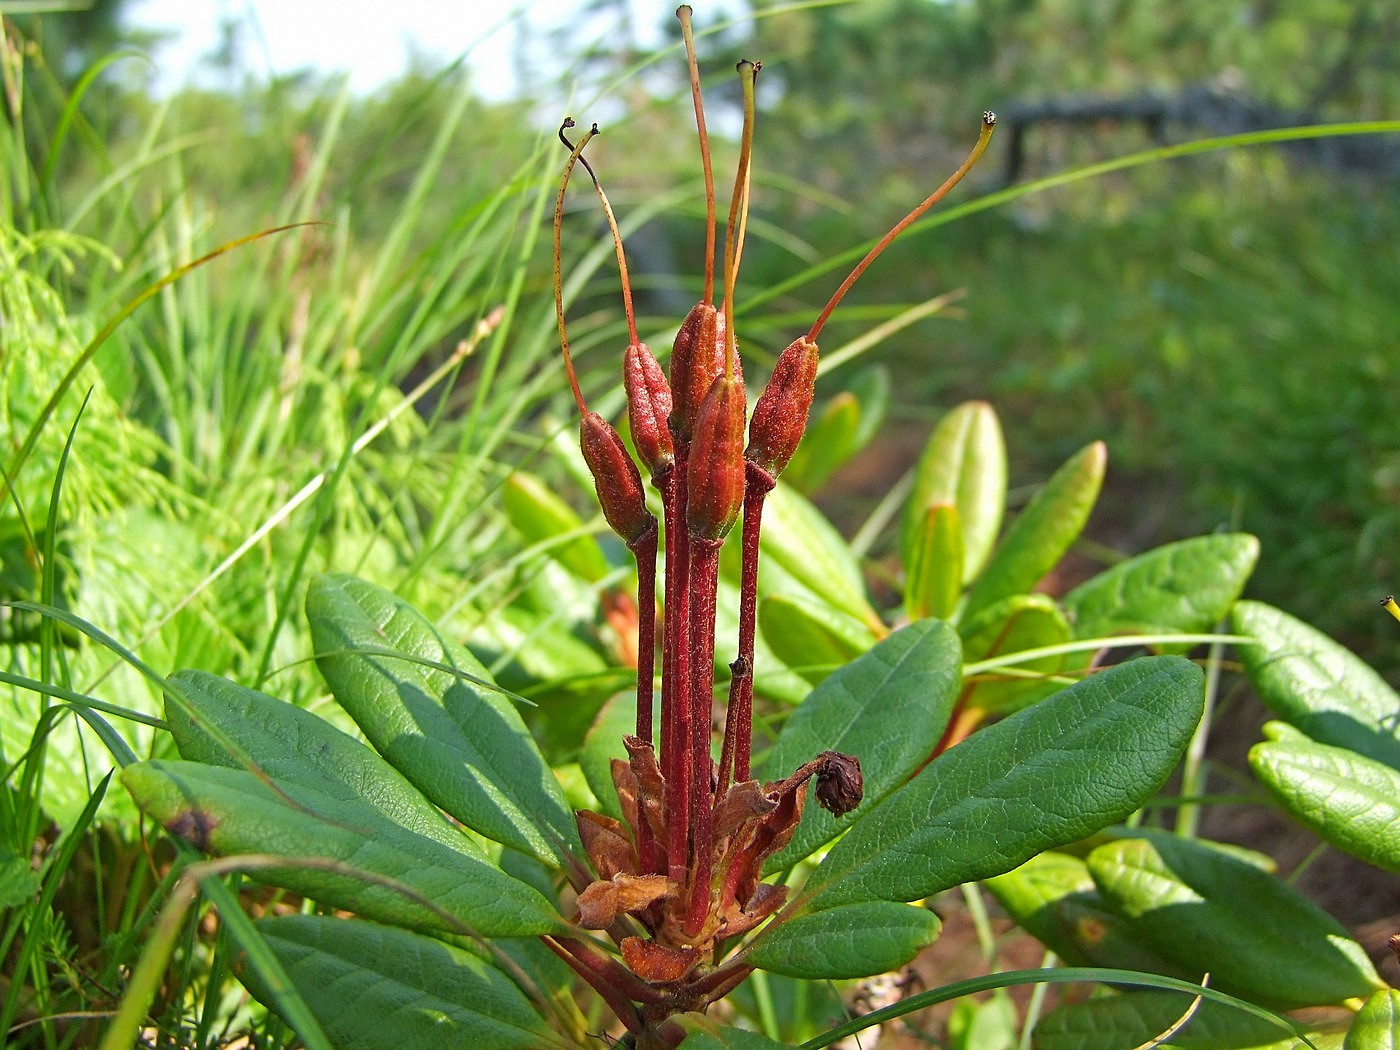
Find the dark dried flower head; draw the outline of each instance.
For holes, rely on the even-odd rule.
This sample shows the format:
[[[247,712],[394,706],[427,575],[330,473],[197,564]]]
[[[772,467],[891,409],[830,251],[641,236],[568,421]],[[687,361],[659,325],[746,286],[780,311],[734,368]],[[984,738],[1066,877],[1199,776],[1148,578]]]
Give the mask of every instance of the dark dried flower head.
[[[840,816],[856,808],[863,798],[863,778],[858,758],[828,749],[815,760],[820,763],[816,776],[816,796],[821,805],[836,816]]]
[[[745,420],[746,394],[742,380],[737,375],[721,376],[712,383],[697,415],[690,454],[686,524],[691,535],[704,540],[720,540],[727,534],[737,519],[743,502],[745,486],[743,443]]]
[[[646,508],[643,487],[639,471],[614,428],[596,412],[588,412],[583,417],[580,429],[581,450],[594,480],[599,501],[609,526],[630,546],[656,526],[655,519]]]
[[[775,478],[787,467],[806,429],[808,415],[813,399],[819,353],[817,345],[805,336],[790,344],[778,358],[768,384],[756,404],[750,421],[747,459]]]
[[[633,441],[639,456],[654,478],[671,468],[674,462],[674,446],[668,423],[672,408],[671,388],[655,356],[643,342],[629,345],[624,355],[623,374],[628,406],[628,418]]]

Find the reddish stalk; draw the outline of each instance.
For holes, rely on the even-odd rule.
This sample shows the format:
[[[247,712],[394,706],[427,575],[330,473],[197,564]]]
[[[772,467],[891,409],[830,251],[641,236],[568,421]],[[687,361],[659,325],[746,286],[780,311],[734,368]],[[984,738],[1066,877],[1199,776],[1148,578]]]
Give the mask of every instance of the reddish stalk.
[[[638,575],[638,655],[636,737],[649,743],[653,742],[653,698],[655,655],[656,576],[657,538],[654,531],[628,544],[636,560]],[[629,348],[642,346],[638,335],[630,279],[623,242],[613,209],[598,177],[582,153],[584,147],[597,131],[596,123],[577,147],[573,147],[560,128],[559,137],[571,149],[570,170],[574,161],[581,162],[590,177],[605,215],[614,243],[630,340]],[[638,844],[644,866],[649,869],[654,859],[650,832],[643,823]],[[567,185],[567,172],[556,207],[556,259],[558,255],[564,189]],[[562,292],[556,266],[556,293],[562,342],[563,335]],[[568,371],[582,410],[582,400],[570,360]]]
[[[977,142],[960,167],[937,189],[886,233],[856,266],[831,297],[808,332],[806,338],[815,343],[827,320],[844,296],[869,266],[898,235],[955,187],[977,162],[985,150],[993,132],[997,116],[989,110],[983,113],[981,128]]]
[[[587,408],[578,383],[567,336],[562,291],[562,271],[561,267],[563,207],[568,183],[574,166],[588,142],[598,133],[597,124],[593,125],[575,147],[563,134],[566,129],[577,126],[572,117],[566,117],[559,128],[558,136],[570,152],[556,201],[553,231],[554,290],[557,322],[563,356],[572,391],[581,414],[586,414]]]
[[[713,844],[712,823],[710,728],[713,722],[713,679],[717,583],[721,542],[692,538],[690,582],[693,592],[690,619],[689,647],[693,732],[691,737],[690,777],[693,796],[690,815],[692,838],[692,893],[686,927],[687,934],[694,936],[700,932],[709,911]]]
[[[725,376],[730,378],[734,372],[737,349],[733,311],[733,298],[747,217],[753,136],[756,117],[756,78],[763,64],[745,59],[740,61],[737,66],[743,81],[745,116],[735,183],[726,230],[726,252],[724,278]]]
[[[585,948],[583,957],[575,955],[573,949],[583,947],[580,942],[566,938],[557,939],[546,936],[540,939],[599,995],[628,1030],[634,1034],[642,1032],[644,1026],[637,1008],[628,994],[613,984],[604,959]]]
[[[774,479],[750,461],[746,466],[747,478],[742,523],[738,656],[731,666],[731,677],[724,738],[716,800],[722,799],[730,784],[746,781],[750,776],[752,720],[753,676],[755,652],[757,584],[762,512],[767,493],[774,487]]]
[[[688,64],[691,89],[698,133],[704,179],[707,217],[706,225],[705,269],[702,302],[708,303],[713,301],[715,266],[716,218],[716,203],[711,154],[704,114],[700,77],[691,20],[692,10],[689,5],[682,5],[677,10],[676,15],[681,24]]]
[[[667,612],[664,628],[667,665],[664,669],[663,700],[668,686],[671,700],[671,729],[669,746],[664,748],[662,772],[666,782],[668,827],[670,832],[668,847],[669,877],[679,885],[684,884],[687,870],[691,769],[688,757],[691,751],[692,713],[689,648],[690,632],[690,538],[684,523],[687,503],[688,451],[677,441],[674,474],[666,510]]]

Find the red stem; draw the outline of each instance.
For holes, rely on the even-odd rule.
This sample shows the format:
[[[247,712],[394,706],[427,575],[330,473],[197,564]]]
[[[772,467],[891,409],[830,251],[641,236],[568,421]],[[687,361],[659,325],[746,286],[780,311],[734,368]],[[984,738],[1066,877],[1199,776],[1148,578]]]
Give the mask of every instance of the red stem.
[[[690,690],[692,699],[690,744],[691,790],[693,794],[690,816],[692,835],[692,892],[686,932],[693,936],[701,930],[710,907],[712,855],[712,800],[710,796],[710,731],[713,719],[713,688],[717,583],[721,542],[691,537],[689,653],[691,672]]]
[[[755,647],[759,546],[764,500],[776,483],[769,473],[751,462],[746,462],[746,483],[743,514],[739,621],[738,658],[731,667],[732,672],[720,773],[720,785],[715,798],[721,799],[729,784],[747,781],[750,776],[752,733],[752,706]]]
[[[652,745],[655,661],[656,565],[658,549],[658,533],[654,524],[631,545],[638,571],[638,633],[636,737]]]
[[[655,662],[656,564],[658,549],[658,532],[653,518],[650,528],[631,545],[637,563],[638,579],[638,628],[636,737],[653,745],[653,709]],[[636,830],[638,861],[642,871],[651,871],[657,862],[655,841],[649,822],[643,818]]]
[[[688,449],[678,446],[666,511],[667,577],[665,635],[666,665],[664,669],[663,698],[668,686],[671,704],[668,739],[663,742],[662,773],[666,783],[666,809],[670,840],[668,844],[668,875],[679,885],[685,881],[689,823],[688,816],[691,790],[689,757],[692,700],[689,685],[689,536],[684,526],[687,496]],[[663,734],[666,730],[666,717],[663,712]]]
[[[854,268],[832,296],[808,332],[807,337],[811,342],[816,342],[827,320],[845,295],[870,265],[899,234],[945,196],[974,166],[985,150],[996,121],[995,115],[989,111],[984,113],[980,134],[976,145],[960,167],[937,189],[886,233]]]
[[[643,1029],[642,1020],[633,1002],[619,989],[614,986],[605,970],[604,961],[589,951],[579,942],[569,939],[556,940],[548,936],[540,938],[557,955],[605,1001],[629,1032],[638,1033]],[[576,956],[573,952],[580,949],[585,953],[583,957]]]

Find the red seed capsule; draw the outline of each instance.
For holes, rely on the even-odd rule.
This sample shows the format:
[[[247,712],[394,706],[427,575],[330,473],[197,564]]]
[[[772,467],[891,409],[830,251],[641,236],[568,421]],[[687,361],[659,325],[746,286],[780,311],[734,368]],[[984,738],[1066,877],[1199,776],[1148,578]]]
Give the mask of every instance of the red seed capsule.
[[[745,471],[743,453],[746,395],[742,379],[737,375],[721,376],[713,382],[698,412],[689,456],[686,519],[687,528],[692,536],[709,540],[722,539],[733,526],[741,510],[745,488]]]
[[[623,375],[627,399],[629,425],[635,448],[654,479],[674,464],[674,446],[668,423],[672,408],[671,389],[657,360],[644,342],[628,346],[624,356]]]
[[[771,377],[753,412],[749,427],[749,442],[745,457],[775,478],[785,469],[794,454],[805,431],[813,397],[819,355],[817,345],[806,337],[801,337],[789,345],[778,358]]]
[[[599,501],[609,526],[630,546],[656,526],[655,519],[646,508],[644,492],[639,471],[614,428],[596,412],[587,412],[581,421],[580,436],[581,450],[594,480]]]
[[[712,383],[723,368],[722,357],[716,354],[718,324],[718,312],[712,303],[702,302],[692,308],[678,330],[673,346],[670,377],[673,406],[669,427],[677,441],[683,444],[691,440],[700,405]]]

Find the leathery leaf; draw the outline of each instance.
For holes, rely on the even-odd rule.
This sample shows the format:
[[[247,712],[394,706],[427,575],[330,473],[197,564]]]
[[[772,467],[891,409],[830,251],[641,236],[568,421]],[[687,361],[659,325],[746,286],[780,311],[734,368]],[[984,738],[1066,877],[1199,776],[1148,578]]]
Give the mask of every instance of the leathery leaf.
[[[305,785],[343,800],[363,800],[400,826],[427,836],[470,855],[484,859],[480,846],[449,822],[411,783],[368,747],[309,711],[217,676],[197,671],[180,671],[168,679],[201,721],[193,721],[183,705],[166,702],[166,718],[183,759],[241,769],[244,763],[221,746],[200,725],[215,725],[270,777]]]
[[[924,908],[887,901],[871,901],[834,908],[820,913],[801,916],[767,927],[755,940],[745,960],[763,970],[805,979],[840,979],[864,977],[893,970],[908,963],[923,948],[935,940],[941,927],[937,916]]]
[[[1238,603],[1232,613],[1234,629],[1255,639],[1255,644],[1239,647],[1240,658],[1259,696],[1276,714],[1320,743],[1347,748],[1400,770],[1400,696],[1370,667],[1344,647],[1307,624],[1264,603],[1247,601]]]
[[[319,665],[336,699],[355,720],[374,747],[432,801],[472,830],[560,867],[569,853],[582,854],[574,821],[557,782],[511,700],[493,688],[486,670],[461,646],[444,638],[421,613],[386,590],[347,575],[329,575],[313,580],[306,604]],[[449,669],[424,666],[424,660]]]
[[[1400,771],[1345,749],[1300,740],[1257,743],[1250,751],[1249,762],[1256,776],[1290,814],[1325,841],[1376,866],[1400,875]]]
[[[1086,860],[1091,874],[1108,908],[1130,921],[1133,934],[1169,960],[1212,974],[1213,987],[1263,1004],[1284,1009],[1337,1003],[1373,992],[1381,983],[1364,951],[1334,919],[1282,882],[1248,862],[1204,843],[1163,833],[1141,834],[1096,848]]]
[[[865,797],[860,807],[840,819],[814,803],[808,805],[791,842],[768,862],[770,870],[780,870],[811,854],[857,820],[911,774],[932,753],[946,727],[961,680],[961,652],[956,634],[948,624],[928,619],[900,629],[824,680],[787,720],[763,766],[763,777],[777,781],[823,750],[831,749],[855,756],[861,762]]]
[[[248,771],[198,763],[150,761],[129,765],[121,773],[122,780],[141,808],[170,832],[215,855],[266,854],[287,858],[287,865],[249,873],[254,878],[387,924],[490,936],[544,935],[562,928],[562,919],[539,893],[493,866],[395,824],[366,802],[336,798],[301,784],[274,780],[270,786]],[[320,858],[401,884],[409,893],[344,872],[296,863],[307,858]]]
[[[865,900],[916,900],[958,884],[1011,870],[1037,853],[1084,837],[1128,816],[1165,784],[1203,711],[1203,674],[1197,666],[1177,656],[1137,659],[1103,671],[975,734],[936,759],[857,822],[812,875],[799,898],[811,912]]]
[[[256,925],[329,1037],[340,1050],[439,1050],[454,1037],[501,1050],[532,1050],[570,1045],[549,1029],[523,993],[504,973],[467,951],[415,933],[361,921],[310,915],[298,915],[260,920]],[[277,992],[245,977],[258,999],[275,1008]]]

